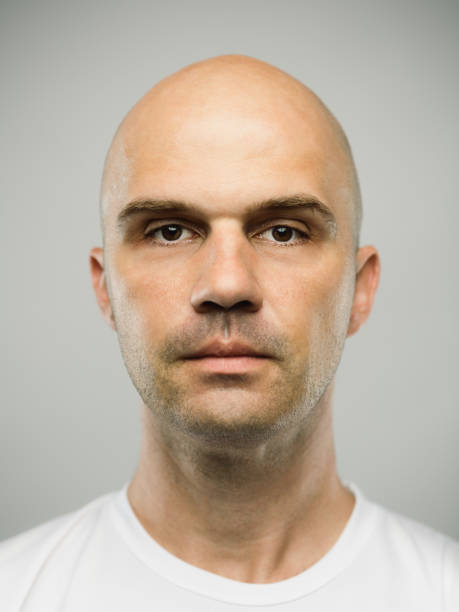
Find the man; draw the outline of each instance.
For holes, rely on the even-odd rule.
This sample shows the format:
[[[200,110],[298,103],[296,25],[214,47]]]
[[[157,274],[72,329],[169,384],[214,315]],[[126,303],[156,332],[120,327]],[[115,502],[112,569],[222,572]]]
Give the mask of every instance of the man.
[[[93,248],[90,259],[93,287],[104,318],[117,333],[126,367],[143,403],[142,446],[138,468],[131,482],[81,509],[9,539],[0,547],[3,610],[90,611],[238,610],[261,606],[288,611],[459,610],[459,543],[368,501],[354,484],[343,484],[337,475],[332,428],[333,381],[347,336],[354,334],[369,316],[377,286],[380,262],[374,246],[359,247],[361,208],[358,182],[348,142],[337,120],[316,96],[302,84],[276,68],[244,56],[222,56],[191,65],[157,84],[127,115],[116,134],[106,159],[101,196],[104,248]]]

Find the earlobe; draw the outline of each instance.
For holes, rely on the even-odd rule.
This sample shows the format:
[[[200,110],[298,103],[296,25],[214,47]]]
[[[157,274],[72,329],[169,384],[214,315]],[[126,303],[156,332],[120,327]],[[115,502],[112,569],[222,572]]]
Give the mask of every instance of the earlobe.
[[[356,258],[356,279],[354,293],[353,303],[347,335],[350,336],[356,333],[367,319],[371,311],[379,282],[380,272],[380,259],[377,250],[372,246],[365,246],[358,250]]]
[[[105,274],[103,249],[99,247],[96,247],[91,250],[89,259],[90,263],[90,269],[92,285],[96,296],[97,302],[104,318],[111,328],[116,330],[116,328],[107,287]]]

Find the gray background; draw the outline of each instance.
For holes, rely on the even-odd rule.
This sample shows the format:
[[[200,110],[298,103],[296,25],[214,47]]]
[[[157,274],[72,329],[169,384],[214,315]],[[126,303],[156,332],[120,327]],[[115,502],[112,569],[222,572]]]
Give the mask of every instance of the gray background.
[[[373,313],[364,328],[348,341],[339,372],[335,400],[337,452],[341,477],[356,482],[368,497],[459,538],[458,411],[457,385],[459,304],[457,262],[458,47],[459,3],[444,1],[280,1],[58,2],[9,0],[0,4],[2,228],[2,358],[0,467],[1,473],[0,535],[2,539],[81,505],[129,480],[135,468],[140,438],[139,402],[121,360],[116,337],[100,317],[89,280],[88,252],[100,242],[97,203],[103,159],[113,133],[125,112],[157,80],[191,62],[222,53],[245,53],[275,64],[311,86],[338,116],[349,136],[360,174],[365,210],[362,243],[374,243],[380,250],[383,266],[381,283]]]

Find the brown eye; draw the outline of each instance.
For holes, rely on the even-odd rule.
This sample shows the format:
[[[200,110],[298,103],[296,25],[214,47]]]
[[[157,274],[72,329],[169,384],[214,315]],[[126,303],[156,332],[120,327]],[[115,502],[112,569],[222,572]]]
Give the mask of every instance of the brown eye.
[[[309,236],[304,232],[296,228],[291,227],[286,225],[277,225],[264,230],[260,235],[269,234],[274,238],[274,242],[280,243],[291,244],[308,240]]]
[[[144,234],[146,238],[160,244],[166,244],[176,242],[181,242],[180,238],[190,238],[193,232],[180,224],[172,223],[167,224],[154,228]],[[186,232],[190,233],[187,236]]]
[[[277,226],[272,230],[273,234],[272,234],[275,239],[284,242],[289,241],[293,234],[293,232],[292,228],[285,226]]]
[[[161,233],[162,237],[169,241],[173,241],[178,239],[182,233],[182,229],[180,226],[171,224],[173,225],[162,226],[164,227],[158,229]]]

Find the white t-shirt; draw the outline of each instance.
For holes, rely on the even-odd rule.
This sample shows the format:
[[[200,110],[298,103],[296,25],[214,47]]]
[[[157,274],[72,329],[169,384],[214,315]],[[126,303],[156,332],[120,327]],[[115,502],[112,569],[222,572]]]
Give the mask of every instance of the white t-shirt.
[[[368,501],[353,483],[346,484],[356,497],[354,510],[337,542],[321,560],[302,573],[289,579],[269,584],[249,584],[225,578],[190,565],[169,553],[156,542],[141,525],[129,504],[126,483],[121,490],[100,497],[79,510],[54,519],[0,543],[0,608],[2,612],[116,612],[121,611],[144,612],[184,611],[189,612],[225,612],[249,610],[262,606],[269,610],[313,612],[459,612],[459,543],[423,525]]]

